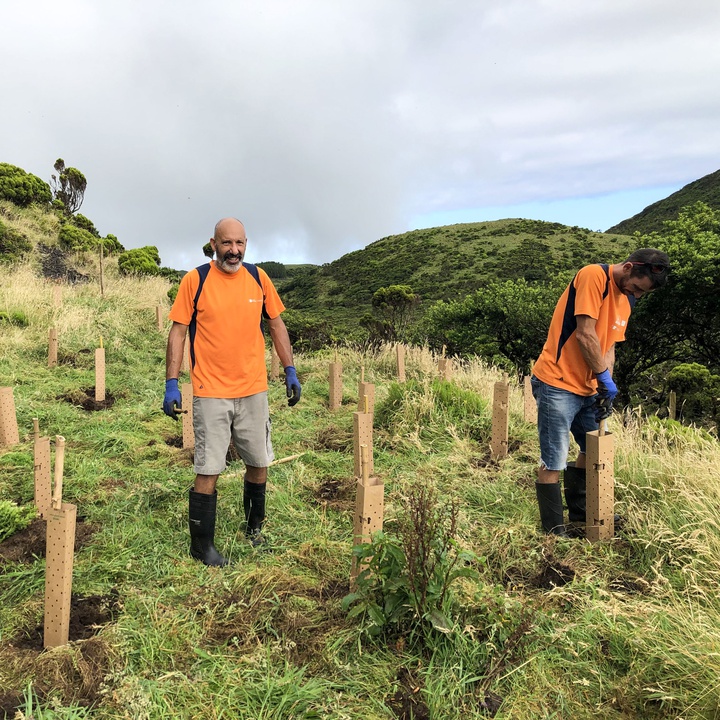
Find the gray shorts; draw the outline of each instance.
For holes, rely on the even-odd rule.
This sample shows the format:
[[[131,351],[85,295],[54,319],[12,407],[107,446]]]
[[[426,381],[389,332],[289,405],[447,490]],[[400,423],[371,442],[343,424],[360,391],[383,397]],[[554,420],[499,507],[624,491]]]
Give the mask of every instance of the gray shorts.
[[[268,467],[274,458],[271,440],[271,424],[269,413],[267,391],[246,397],[234,399],[193,397],[193,425],[195,438],[194,469],[197,474],[206,475],[218,475],[225,469],[227,453],[231,438],[235,448],[245,464],[254,467]]]

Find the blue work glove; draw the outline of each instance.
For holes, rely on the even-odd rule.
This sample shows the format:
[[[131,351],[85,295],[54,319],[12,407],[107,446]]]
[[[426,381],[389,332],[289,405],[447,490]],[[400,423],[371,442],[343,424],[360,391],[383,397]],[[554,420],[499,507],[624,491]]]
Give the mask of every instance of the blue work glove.
[[[284,368],[285,376],[286,392],[288,399],[288,405],[292,407],[300,400],[301,392],[301,387],[297,377],[295,366],[288,366]]]
[[[598,391],[595,402],[595,418],[597,422],[607,418],[612,414],[612,407],[613,401],[617,394],[618,390],[610,374],[609,369],[607,369],[597,375]]]
[[[163,411],[167,415],[175,420],[180,419],[176,411],[176,410],[182,407],[182,397],[178,385],[178,378],[172,378],[167,380],[166,380],[164,401],[163,402]]]

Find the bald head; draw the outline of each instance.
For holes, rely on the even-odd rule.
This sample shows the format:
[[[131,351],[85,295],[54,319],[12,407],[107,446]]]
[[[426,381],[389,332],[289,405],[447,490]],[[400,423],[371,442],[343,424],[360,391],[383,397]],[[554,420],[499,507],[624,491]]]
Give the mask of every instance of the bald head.
[[[214,239],[218,240],[218,233],[231,232],[241,233],[244,238],[245,236],[245,229],[243,223],[236,218],[232,217],[227,217],[218,221],[215,226],[213,235]]]
[[[222,271],[232,275],[240,269],[245,252],[247,240],[243,224],[235,218],[224,218],[216,223],[213,238],[209,241],[216,257],[216,266]]]

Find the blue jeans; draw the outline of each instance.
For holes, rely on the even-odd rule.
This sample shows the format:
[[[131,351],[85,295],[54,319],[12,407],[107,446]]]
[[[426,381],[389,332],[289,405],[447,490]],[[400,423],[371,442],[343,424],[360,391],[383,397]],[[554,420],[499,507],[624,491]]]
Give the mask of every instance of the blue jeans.
[[[586,448],[586,433],[599,429],[595,417],[595,396],[582,396],[551,386],[532,376],[531,381],[532,391],[536,401],[538,413],[538,429],[541,455],[540,460],[541,467],[553,471],[560,471],[566,468],[570,442],[569,432],[573,436],[583,454]]]

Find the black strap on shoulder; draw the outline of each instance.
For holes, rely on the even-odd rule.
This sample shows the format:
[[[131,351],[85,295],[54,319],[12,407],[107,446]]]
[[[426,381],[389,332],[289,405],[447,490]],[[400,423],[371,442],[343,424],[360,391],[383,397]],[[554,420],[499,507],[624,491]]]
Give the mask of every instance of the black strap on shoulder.
[[[211,267],[210,263],[206,263],[196,268],[199,278],[198,286],[193,301],[193,311],[189,327],[190,356],[191,366],[194,367],[195,363],[194,343],[195,339],[197,324],[197,308],[199,299],[206,279],[209,273]],[[257,266],[253,264],[243,262],[243,267],[245,267],[257,283],[263,293],[262,317],[269,318],[265,305],[265,293],[259,276],[259,272]],[[263,332],[263,324],[261,319],[260,326],[261,332]]]

